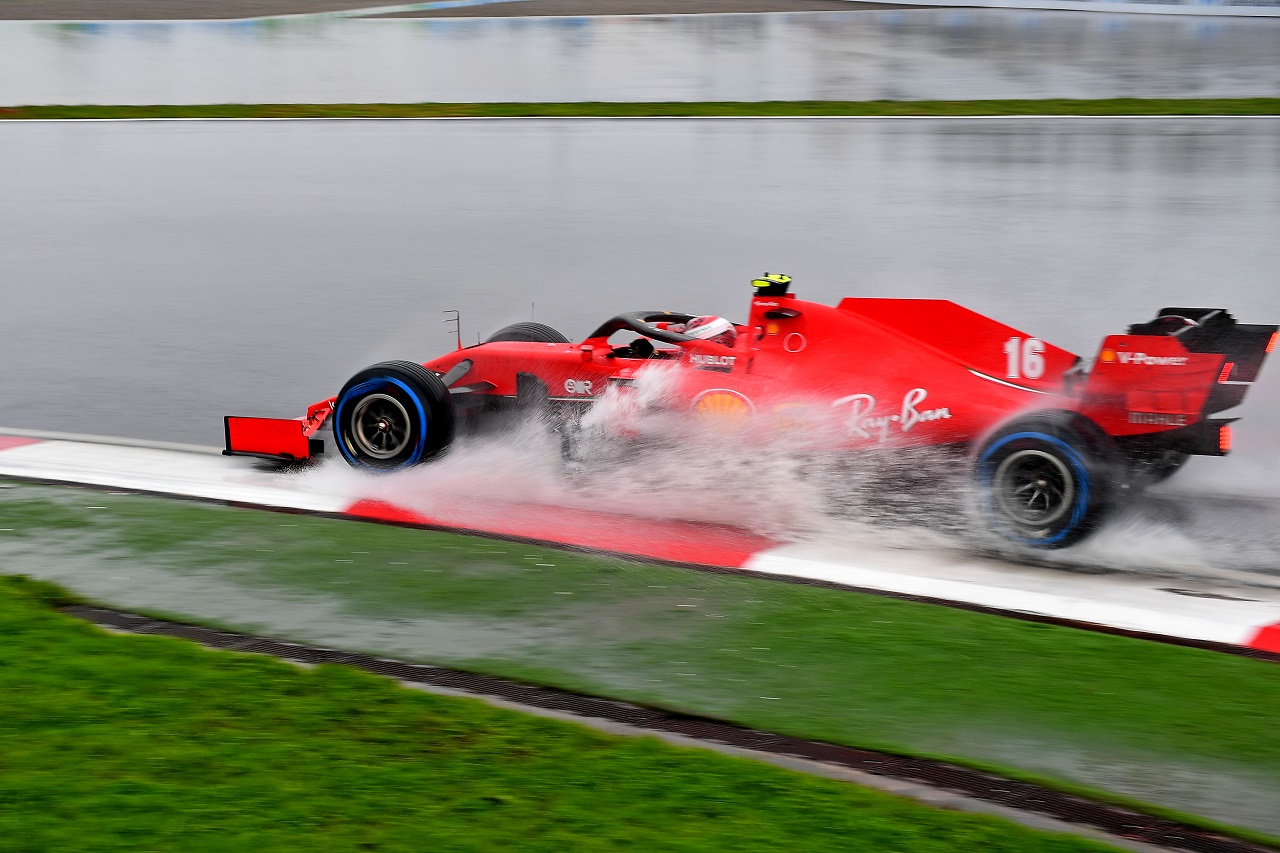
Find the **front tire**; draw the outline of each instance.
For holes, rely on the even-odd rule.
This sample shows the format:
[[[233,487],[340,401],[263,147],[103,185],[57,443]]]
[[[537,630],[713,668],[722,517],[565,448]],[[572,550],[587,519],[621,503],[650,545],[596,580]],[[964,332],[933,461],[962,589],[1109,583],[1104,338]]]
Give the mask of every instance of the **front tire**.
[[[1093,533],[1107,516],[1111,504],[1106,465],[1114,453],[1109,438],[1089,422],[1066,414],[1029,417],[1002,428],[983,445],[977,456],[975,471],[980,493],[980,509],[989,525],[998,533],[1019,544],[1040,548],[1063,548],[1077,543]]]
[[[340,453],[352,467],[388,471],[419,464],[437,456],[453,441],[454,415],[449,393],[439,378],[421,365],[411,362],[395,361],[377,364],[358,373],[345,384],[338,396],[333,415],[334,439]]]
[[[535,322],[519,322],[505,327],[487,338],[486,343],[503,342],[569,343],[569,339],[557,330],[547,325]]]

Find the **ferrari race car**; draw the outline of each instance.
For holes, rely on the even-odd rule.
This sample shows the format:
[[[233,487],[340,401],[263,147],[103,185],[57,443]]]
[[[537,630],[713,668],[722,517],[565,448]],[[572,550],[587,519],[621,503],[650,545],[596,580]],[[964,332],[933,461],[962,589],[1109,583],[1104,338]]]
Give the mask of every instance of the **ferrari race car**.
[[[511,411],[535,411],[567,424],[601,399],[629,393],[650,374],[665,376],[664,405],[725,430],[782,440],[798,448],[859,451],[880,448],[953,447],[967,452],[977,486],[979,510],[992,529],[1019,544],[1053,548],[1074,544],[1096,529],[1125,489],[1161,481],[1193,455],[1220,456],[1230,451],[1232,418],[1213,417],[1240,404],[1278,338],[1276,325],[1243,325],[1222,309],[1164,308],[1155,319],[1106,338],[1092,361],[945,300],[848,297],[834,307],[796,299],[786,275],[757,278],[747,320],[714,339],[690,333],[697,317],[662,311],[639,311],[614,316],[577,344],[542,323],[517,323],[476,344],[424,363],[386,361],[356,373],[335,396],[312,405],[301,419],[226,417],[226,453],[303,461],[324,451],[316,432],[328,424],[339,454],[357,469],[392,470],[423,463],[446,451],[456,435]]]

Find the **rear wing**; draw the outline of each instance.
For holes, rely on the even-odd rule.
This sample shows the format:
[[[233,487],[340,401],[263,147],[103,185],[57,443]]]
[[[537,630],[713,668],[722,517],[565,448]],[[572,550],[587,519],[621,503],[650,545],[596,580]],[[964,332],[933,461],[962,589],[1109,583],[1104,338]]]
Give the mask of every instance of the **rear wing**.
[[[1129,335],[1165,335],[1177,339],[1189,353],[1221,355],[1222,362],[1216,382],[1203,408],[1206,414],[1220,412],[1241,404],[1249,388],[1257,379],[1266,356],[1275,350],[1280,336],[1280,326],[1239,324],[1226,309],[1165,307],[1152,322],[1129,326]]]
[[[1280,333],[1275,325],[1241,325],[1224,309],[1186,308],[1164,308],[1153,321],[1130,326],[1127,334],[1106,337],[1083,390],[1082,411],[1116,438],[1164,435],[1177,440],[1175,449],[1194,454],[1223,455],[1230,449],[1229,419],[1215,419],[1210,416],[1239,405],[1258,376],[1267,355],[1275,349]]]

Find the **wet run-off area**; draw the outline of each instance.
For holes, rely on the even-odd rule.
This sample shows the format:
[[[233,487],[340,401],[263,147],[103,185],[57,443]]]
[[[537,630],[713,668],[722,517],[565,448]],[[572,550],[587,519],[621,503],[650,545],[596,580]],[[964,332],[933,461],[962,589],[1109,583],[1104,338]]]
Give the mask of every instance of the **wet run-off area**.
[[[238,21],[56,22],[0,21],[0,105],[480,101],[631,101],[1192,97],[1280,96],[1280,20],[987,9],[866,9],[844,12],[598,17],[408,19],[309,17]]]
[[[1280,687],[1275,664],[844,592],[558,551],[537,545],[88,490],[47,487],[0,482],[0,563],[114,605],[333,647],[435,663],[710,716],[795,735],[1011,767],[1271,833],[1280,832],[1273,803],[1280,794],[1273,695]]]

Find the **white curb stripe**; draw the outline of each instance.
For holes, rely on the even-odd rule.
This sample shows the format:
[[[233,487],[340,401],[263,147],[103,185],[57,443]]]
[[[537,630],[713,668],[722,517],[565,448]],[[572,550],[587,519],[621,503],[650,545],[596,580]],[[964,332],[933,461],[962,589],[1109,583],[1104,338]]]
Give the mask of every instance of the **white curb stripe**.
[[[291,485],[289,477],[255,470],[251,461],[189,452],[142,447],[63,441],[43,441],[0,451],[0,475],[160,493],[214,500],[318,512],[342,512],[352,503],[349,497],[300,492]]]
[[[787,553],[793,549],[783,548],[754,556],[744,568],[755,572],[825,581],[855,588],[920,596],[1145,633],[1247,647],[1262,629],[1280,621],[1280,595],[1269,591],[1235,591],[1234,600],[1189,596],[1167,591],[1179,586],[1170,580],[1070,574],[1066,572],[1012,566],[1000,573],[978,563],[961,561],[941,566],[916,565],[901,568],[855,561],[816,560]]]

